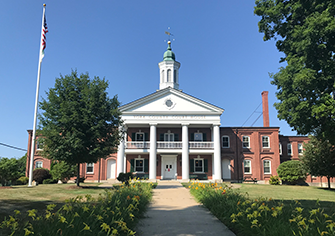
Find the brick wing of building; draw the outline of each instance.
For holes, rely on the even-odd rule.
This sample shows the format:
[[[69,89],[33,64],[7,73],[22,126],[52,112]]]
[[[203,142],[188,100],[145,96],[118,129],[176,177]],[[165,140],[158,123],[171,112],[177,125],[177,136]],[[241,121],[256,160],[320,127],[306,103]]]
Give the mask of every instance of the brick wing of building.
[[[164,55],[163,61],[159,63],[159,90],[151,94],[129,103],[120,107],[124,124],[125,135],[120,143],[117,154],[112,155],[95,163],[81,164],[81,175],[89,181],[102,181],[116,178],[120,172],[134,172],[139,176],[151,179],[178,179],[187,180],[193,178],[218,181],[222,180],[239,181],[243,179],[256,179],[260,181],[268,181],[271,175],[277,175],[276,170],[281,162],[292,159],[298,159],[303,151],[303,143],[308,141],[308,137],[296,136],[287,136],[279,135],[279,127],[269,127],[268,100],[268,91],[262,92],[263,110],[263,127],[221,127],[220,118],[224,110],[221,108],[183,92],[179,88],[179,73],[180,63],[175,60],[175,55],[170,48],[172,43],[168,42],[168,47]],[[50,160],[44,158],[39,155],[39,146],[37,146],[34,161],[34,167],[50,168]],[[28,130],[29,135],[27,169],[27,176],[29,170],[31,141],[32,137],[32,131]],[[314,181],[310,177],[307,181]]]

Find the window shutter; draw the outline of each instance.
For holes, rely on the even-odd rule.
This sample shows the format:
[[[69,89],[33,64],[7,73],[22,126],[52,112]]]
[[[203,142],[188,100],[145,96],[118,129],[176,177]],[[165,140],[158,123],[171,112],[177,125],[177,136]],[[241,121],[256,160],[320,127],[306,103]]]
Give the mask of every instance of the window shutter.
[[[144,172],[149,172],[149,163],[148,159],[144,159]]]
[[[135,160],[133,159],[130,160],[131,167],[130,168],[130,172],[134,172],[134,164]]]
[[[135,141],[135,137],[136,133],[132,133],[132,141]]]
[[[158,140],[163,141],[164,141],[164,134],[160,134],[160,139]]]
[[[190,159],[190,172],[194,172],[194,159]]]
[[[207,141],[207,138],[206,133],[203,133],[203,141]]]
[[[174,134],[174,141],[177,141],[175,142],[179,141],[179,134]]]
[[[206,159],[204,159],[204,172],[208,172],[208,160]]]
[[[194,141],[194,133],[191,133],[191,136],[190,141]]]
[[[145,133],[145,141],[149,141],[149,133]]]

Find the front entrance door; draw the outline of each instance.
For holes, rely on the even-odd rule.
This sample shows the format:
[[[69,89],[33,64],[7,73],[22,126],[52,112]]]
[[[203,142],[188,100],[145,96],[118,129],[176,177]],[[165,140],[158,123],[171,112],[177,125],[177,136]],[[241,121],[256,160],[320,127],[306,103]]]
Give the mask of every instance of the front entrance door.
[[[111,159],[107,161],[107,179],[115,179],[115,175],[116,161],[113,159]]]
[[[223,159],[222,162],[222,179],[231,179],[231,175],[230,160],[228,159]]]
[[[177,170],[176,169],[176,156],[167,155],[163,155],[165,156],[162,156],[162,179],[175,179],[176,177]]]

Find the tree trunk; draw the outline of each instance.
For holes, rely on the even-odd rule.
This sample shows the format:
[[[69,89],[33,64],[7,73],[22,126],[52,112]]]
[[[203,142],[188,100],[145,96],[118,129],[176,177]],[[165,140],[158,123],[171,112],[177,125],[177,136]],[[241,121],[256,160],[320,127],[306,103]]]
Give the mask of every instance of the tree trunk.
[[[77,184],[76,182],[77,186],[78,187],[79,187],[80,179],[80,163],[77,163],[77,182],[76,180]]]
[[[327,176],[328,184],[328,189],[330,189],[331,188],[330,183],[330,178],[331,177]]]

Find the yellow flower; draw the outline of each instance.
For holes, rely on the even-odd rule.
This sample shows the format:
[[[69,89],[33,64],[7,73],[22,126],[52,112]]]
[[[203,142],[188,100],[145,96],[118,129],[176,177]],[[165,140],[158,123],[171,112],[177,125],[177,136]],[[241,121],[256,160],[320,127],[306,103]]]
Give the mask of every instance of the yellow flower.
[[[57,206],[54,204],[51,204],[47,205],[47,210],[51,211]]]
[[[16,215],[18,215],[22,213],[18,210],[14,210],[15,214]]]
[[[90,228],[87,224],[83,222],[83,224],[86,226],[82,229],[85,230],[90,230]]]
[[[300,207],[297,207],[295,210],[300,213],[304,210]]]
[[[258,221],[256,218],[255,221],[254,219],[251,223],[254,225],[257,225]]]
[[[315,220],[313,219],[309,219],[308,221],[313,224],[315,223]]]
[[[117,235],[118,233],[119,232],[115,229],[113,229],[112,234],[113,235]]]
[[[100,226],[105,232],[110,231],[110,226],[108,224],[104,223]]]

